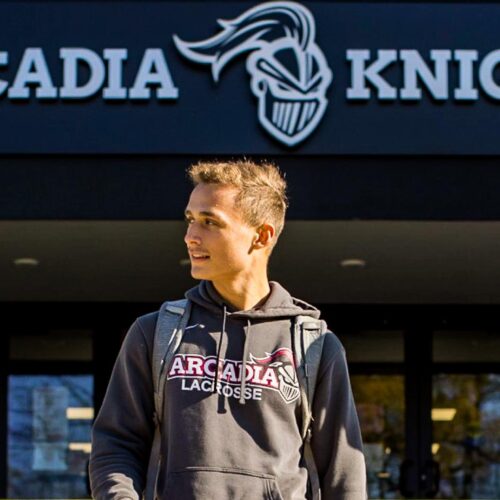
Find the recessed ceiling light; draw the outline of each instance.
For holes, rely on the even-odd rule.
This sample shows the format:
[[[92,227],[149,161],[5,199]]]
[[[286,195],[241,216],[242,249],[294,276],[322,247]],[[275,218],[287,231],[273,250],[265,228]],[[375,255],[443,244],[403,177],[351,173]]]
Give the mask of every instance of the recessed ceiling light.
[[[30,258],[26,257],[24,258],[17,258],[13,260],[14,265],[19,266],[30,267],[34,267],[39,265],[39,260],[35,258]]]
[[[354,258],[347,258],[349,259],[344,259],[340,261],[340,266],[344,268],[362,268],[366,267],[366,262],[364,259]]]
[[[183,267],[190,265],[190,261],[191,262],[189,258],[184,258],[179,261],[180,266],[184,266]]]

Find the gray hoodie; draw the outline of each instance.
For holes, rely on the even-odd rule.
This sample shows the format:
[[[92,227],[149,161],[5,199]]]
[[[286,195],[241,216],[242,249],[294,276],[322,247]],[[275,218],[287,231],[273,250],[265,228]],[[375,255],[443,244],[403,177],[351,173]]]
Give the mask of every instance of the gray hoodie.
[[[300,429],[301,412],[298,381],[295,373],[291,334],[293,317],[304,314],[319,318],[319,310],[294,298],[279,283],[271,282],[271,293],[265,301],[248,311],[237,311],[225,302],[210,282],[202,282],[185,295],[194,305],[181,345],[167,370],[162,429],[162,462],[158,482],[158,498],[172,500],[220,500],[307,499],[307,473],[302,456]],[[139,317],[130,328],[117,359],[103,404],[94,424],[89,471],[93,495],[96,500],[140,499],[144,488],[149,454],[154,431],[153,416],[154,409],[151,357],[157,312]],[[350,386],[344,350],[336,336],[328,332],[324,345],[313,409],[313,429],[312,448],[319,474],[323,500],[366,500],[365,468],[359,426]]]

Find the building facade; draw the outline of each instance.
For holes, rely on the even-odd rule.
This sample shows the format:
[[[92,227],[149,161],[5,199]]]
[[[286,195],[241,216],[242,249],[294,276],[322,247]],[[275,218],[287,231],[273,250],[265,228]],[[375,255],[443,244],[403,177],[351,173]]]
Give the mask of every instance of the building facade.
[[[270,277],[283,283],[293,294],[316,304],[345,345],[365,443],[370,498],[500,498],[500,188],[500,41],[497,28],[500,6],[496,3],[348,2],[92,2],[0,2],[0,305],[2,317],[0,380],[0,498],[83,498],[89,494],[86,475],[90,423],[102,400],[117,351],[130,324],[139,315],[156,309],[163,300],[180,298],[195,282],[190,278],[183,241],[183,211],[190,189],[184,169],[201,158],[248,158],[273,160],[287,175],[290,199],[288,222],[271,262]]]

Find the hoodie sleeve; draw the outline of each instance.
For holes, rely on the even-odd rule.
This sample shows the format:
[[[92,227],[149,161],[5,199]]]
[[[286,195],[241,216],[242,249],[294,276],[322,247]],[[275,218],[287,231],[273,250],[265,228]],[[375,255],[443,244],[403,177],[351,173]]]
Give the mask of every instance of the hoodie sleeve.
[[[114,366],[103,403],[92,429],[92,448],[89,465],[91,488],[94,500],[140,500],[144,488],[151,444],[154,432],[153,417],[154,406],[150,356],[144,333],[137,319],[128,331]]]
[[[366,500],[366,471],[358,418],[352,394],[344,349],[340,342],[334,334],[328,332],[325,341],[313,406],[312,450],[319,475],[322,500]]]

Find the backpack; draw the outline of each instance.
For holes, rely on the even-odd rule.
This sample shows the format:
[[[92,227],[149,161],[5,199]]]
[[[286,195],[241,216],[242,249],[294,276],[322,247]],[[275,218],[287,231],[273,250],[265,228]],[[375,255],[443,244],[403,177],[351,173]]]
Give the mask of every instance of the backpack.
[[[152,373],[154,388],[154,397],[155,411],[153,416],[155,428],[148,467],[146,485],[143,500],[156,500],[158,478],[162,463],[161,448],[161,425],[163,413],[163,400],[165,384],[167,376],[166,369],[169,365],[182,340],[183,334],[189,319],[191,308],[191,302],[186,299],[175,301],[170,301],[163,303],[159,311],[155,332],[152,359]],[[312,429],[312,407],[319,367],[326,330],[326,324],[322,321],[306,315],[295,317],[292,335],[292,347],[297,363],[297,375],[299,383],[302,413],[301,434],[304,443],[303,452],[304,461],[308,471],[311,500],[320,500],[320,485],[318,473],[314,461],[311,445]]]

